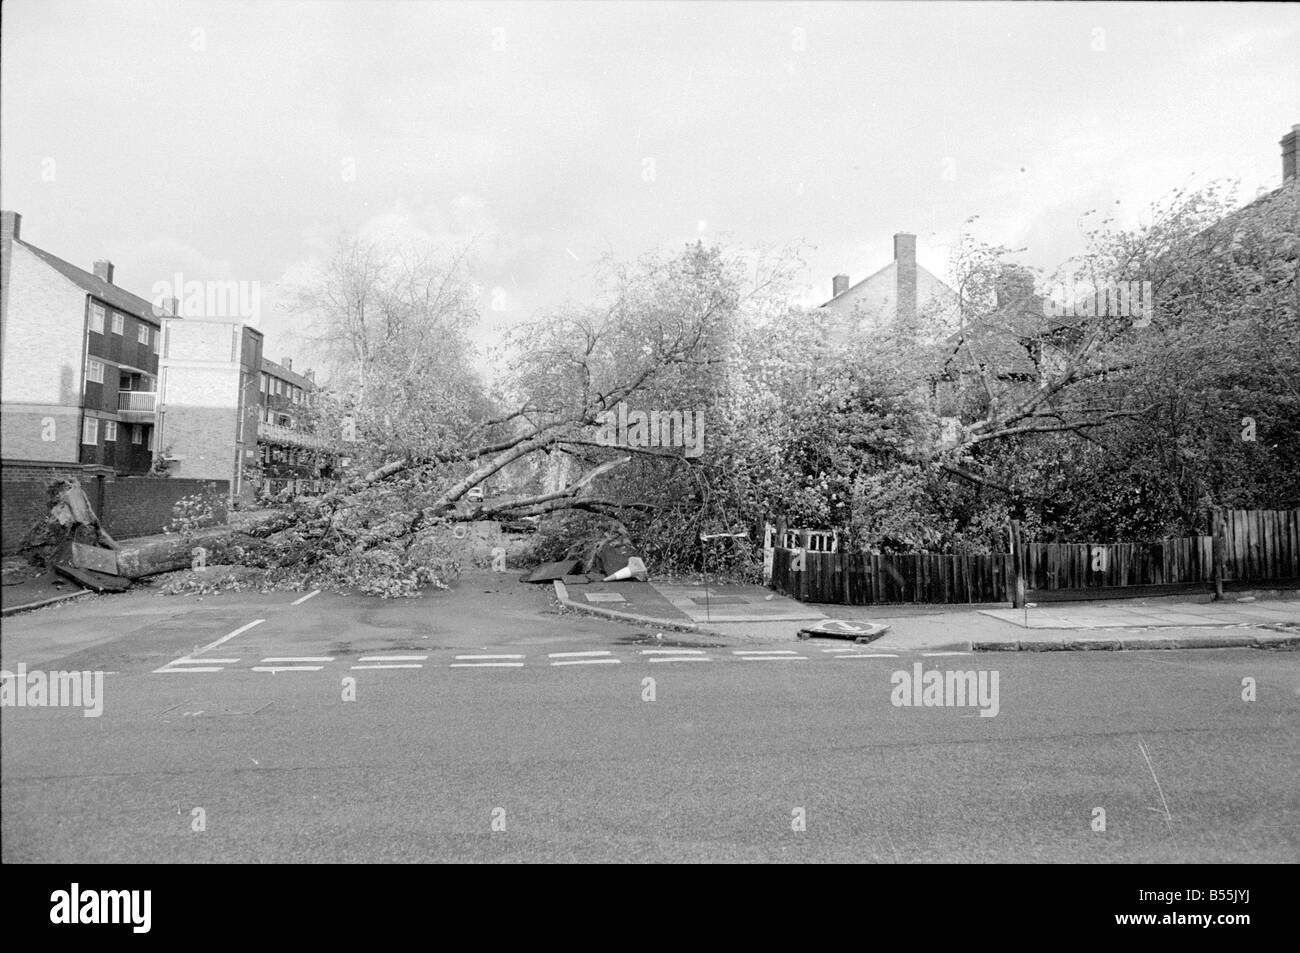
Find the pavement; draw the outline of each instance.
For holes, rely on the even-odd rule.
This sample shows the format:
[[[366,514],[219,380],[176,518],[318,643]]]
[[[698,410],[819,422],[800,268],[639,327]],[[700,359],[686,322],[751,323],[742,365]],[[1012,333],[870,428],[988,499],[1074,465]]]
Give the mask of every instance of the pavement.
[[[102,711],[89,717],[75,707],[5,707],[0,724],[0,857],[4,862],[964,862],[1294,863],[1300,860],[1300,750],[1300,654],[1250,651],[1011,654],[889,651],[835,640],[754,644],[693,631],[676,633],[559,608],[547,586],[522,585],[511,575],[473,573],[419,600],[386,600],[329,592],[230,593],[166,598],[153,586],[65,603],[6,618],[0,636],[2,667],[103,673]],[[903,705],[896,687],[918,668],[984,679],[991,692],[938,705]],[[1009,630],[1012,624],[974,611],[916,612],[891,608],[896,624],[963,616]]]
[[[77,598],[91,592],[49,570],[28,576],[16,582],[8,582],[0,588],[0,615],[6,616],[20,612],[27,611],[65,600]]]
[[[556,585],[557,599],[570,608],[653,627],[692,631],[737,642],[798,642],[800,630],[822,619],[888,624],[890,631],[870,644],[879,651],[1063,651],[1228,647],[1300,647],[1300,594],[1284,591],[1262,596],[1235,594],[1223,602],[1209,603],[1203,594],[1043,605],[1017,610],[980,605],[950,606],[851,606],[801,603],[757,585],[722,584],[705,586],[702,581],[610,582],[597,589]]]

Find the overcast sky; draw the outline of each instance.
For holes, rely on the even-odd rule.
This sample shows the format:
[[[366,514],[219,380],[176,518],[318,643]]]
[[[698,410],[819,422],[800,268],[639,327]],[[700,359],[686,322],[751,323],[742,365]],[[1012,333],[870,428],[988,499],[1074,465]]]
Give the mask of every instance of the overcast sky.
[[[261,282],[268,357],[297,352],[273,290],[344,230],[420,234],[473,247],[484,292],[485,332],[583,292],[593,264],[604,252],[629,257],[703,237],[743,247],[803,246],[807,303],[821,303],[837,271],[858,279],[890,262],[893,232],[915,231],[922,263],[941,274],[960,223],[977,214],[984,238],[1031,246],[1030,264],[1051,265],[1078,250],[1080,212],[1109,206],[1129,217],[1176,187],[1221,178],[1241,179],[1244,199],[1281,183],[1280,139],[1300,118],[1300,4],[687,3],[77,2],[10,0],[3,5],[1,204],[23,214],[23,238],[84,267],[102,256],[115,261],[118,284],[147,297],[154,282],[172,276]]]

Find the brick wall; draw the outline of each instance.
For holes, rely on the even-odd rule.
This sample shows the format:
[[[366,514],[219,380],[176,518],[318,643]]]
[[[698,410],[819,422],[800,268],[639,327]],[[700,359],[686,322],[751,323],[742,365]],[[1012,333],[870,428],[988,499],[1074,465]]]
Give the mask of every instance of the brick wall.
[[[214,511],[222,524],[226,521],[226,499],[229,489],[229,482],[175,478],[96,475],[79,466],[6,461],[0,468],[0,492],[2,508],[2,533],[0,537],[0,551],[7,554],[17,551],[30,527],[48,512],[48,488],[51,483],[65,479],[79,479],[102,524],[117,539],[162,533],[173,517],[172,507],[179,499],[215,488],[219,501]]]
[[[173,518],[172,506],[181,498],[214,490],[218,498],[215,513],[220,524],[226,523],[226,500],[229,490],[229,482],[164,477],[119,477],[105,484],[104,512],[100,514],[101,522],[112,536],[118,539],[162,533]]]

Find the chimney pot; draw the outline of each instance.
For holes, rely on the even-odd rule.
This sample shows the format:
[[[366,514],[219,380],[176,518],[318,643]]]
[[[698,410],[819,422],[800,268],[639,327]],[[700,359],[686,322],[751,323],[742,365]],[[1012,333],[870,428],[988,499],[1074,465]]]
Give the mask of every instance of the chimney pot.
[[[292,358],[283,356],[280,363],[288,370],[292,371]]]
[[[849,276],[844,274],[833,275],[833,297],[837,297],[844,293],[849,288]]]
[[[93,272],[96,277],[110,284],[113,284],[113,279],[114,267],[112,262],[105,259],[94,261]]]

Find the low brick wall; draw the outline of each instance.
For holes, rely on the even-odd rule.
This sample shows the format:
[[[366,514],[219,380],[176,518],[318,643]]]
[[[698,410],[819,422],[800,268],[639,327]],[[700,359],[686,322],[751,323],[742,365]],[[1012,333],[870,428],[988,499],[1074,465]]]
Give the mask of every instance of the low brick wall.
[[[220,525],[227,521],[226,500],[229,489],[228,481],[167,477],[127,476],[89,472],[81,465],[5,461],[0,467],[0,510],[2,517],[0,552],[9,554],[19,550],[29,529],[48,512],[49,486],[61,480],[78,479],[102,525],[116,539],[163,533],[173,517],[173,505],[183,497],[215,491],[219,500],[214,512]]]
[[[62,479],[80,479],[92,505],[96,505],[96,479],[88,477],[84,469],[78,464],[64,464],[16,463],[4,462],[0,467],[0,551],[7,555],[18,550],[30,528],[48,512],[48,485]]]
[[[219,496],[219,503],[213,510],[220,525],[227,521],[226,498],[229,488],[229,481],[219,481],[166,477],[118,477],[105,483],[103,511],[98,514],[105,529],[116,539],[158,534],[164,531],[173,518],[173,505],[183,497],[213,492]]]

